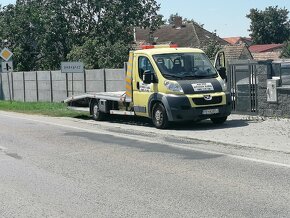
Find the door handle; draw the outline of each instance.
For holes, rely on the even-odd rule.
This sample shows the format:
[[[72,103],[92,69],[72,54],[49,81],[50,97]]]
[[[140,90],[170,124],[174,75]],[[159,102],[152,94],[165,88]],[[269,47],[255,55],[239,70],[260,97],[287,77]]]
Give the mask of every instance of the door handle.
[[[140,83],[138,82],[137,82],[137,87],[138,91],[140,87]]]

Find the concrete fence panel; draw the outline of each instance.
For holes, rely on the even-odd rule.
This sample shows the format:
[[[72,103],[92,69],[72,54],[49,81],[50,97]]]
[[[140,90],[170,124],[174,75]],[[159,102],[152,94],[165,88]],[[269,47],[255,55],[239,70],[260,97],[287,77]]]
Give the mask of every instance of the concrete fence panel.
[[[106,81],[106,85],[107,91],[124,91],[125,89],[125,73],[123,69],[106,69],[105,71]]]
[[[105,91],[105,85],[104,80],[105,82],[105,75],[104,77],[105,71],[104,69],[96,69],[94,70],[86,70],[85,74],[86,78],[86,92],[88,93],[101,92]]]
[[[24,101],[24,87],[23,72],[15,72],[11,74],[11,81],[13,81],[12,94],[12,99],[16,100],[17,101]]]
[[[62,73],[59,71],[43,71],[21,72],[14,72],[9,74],[11,96],[13,100],[24,101],[60,102],[70,96],[86,93],[92,93],[108,91],[116,91],[125,90],[125,74],[123,69],[95,69],[91,70],[87,70],[83,73],[76,73],[72,75],[71,73]],[[9,100],[8,78],[6,73],[2,73],[0,76],[0,100]]]
[[[50,71],[39,71],[37,72],[38,90],[38,101],[44,102],[48,102],[51,101],[51,90],[50,75]]]
[[[82,73],[68,73],[67,77],[68,79],[68,88],[69,96],[73,95],[77,95],[82,94],[85,92],[84,79],[84,74]]]
[[[67,98],[67,90],[66,75],[65,73],[61,73],[61,71],[51,71],[51,97],[53,102],[60,102]]]
[[[25,97],[25,101],[30,102],[36,102],[38,98],[38,92],[37,87],[36,72],[24,72],[24,85]]]
[[[9,90],[8,86],[9,88],[8,81],[8,74],[4,73],[2,73],[1,76],[1,84],[0,86],[2,90],[0,92],[3,100],[9,100],[10,96],[9,98]],[[12,89],[11,78],[11,74],[9,74],[10,86],[11,94],[12,96]]]

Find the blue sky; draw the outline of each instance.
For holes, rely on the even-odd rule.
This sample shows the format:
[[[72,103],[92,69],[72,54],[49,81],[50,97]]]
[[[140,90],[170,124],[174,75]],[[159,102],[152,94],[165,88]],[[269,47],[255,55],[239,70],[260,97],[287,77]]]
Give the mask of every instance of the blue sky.
[[[204,28],[211,32],[216,30],[218,35],[222,37],[243,36],[248,36],[249,34],[248,30],[250,25],[250,20],[245,17],[249,12],[251,8],[258,8],[259,10],[263,10],[269,6],[275,6],[277,5],[281,8],[285,8],[284,7],[290,11],[290,0],[219,0],[221,1],[213,0],[157,0],[161,5],[160,13],[167,18],[172,14],[178,13],[180,15],[185,18],[193,19],[199,23],[204,24]]]
[[[213,0],[157,0],[157,2],[161,4],[160,14],[164,15],[165,18],[169,18],[170,14],[178,13],[180,15],[185,18],[193,19],[199,23],[204,24],[204,28],[210,31],[216,30],[218,35],[222,37],[243,36],[248,36],[249,34],[248,30],[250,25],[250,20],[244,16],[249,13],[251,8],[257,8],[263,10],[269,6],[274,6],[278,5],[281,9],[284,7],[290,11],[290,0],[219,0],[221,1]],[[0,0],[0,4],[4,5],[17,2],[14,0]]]

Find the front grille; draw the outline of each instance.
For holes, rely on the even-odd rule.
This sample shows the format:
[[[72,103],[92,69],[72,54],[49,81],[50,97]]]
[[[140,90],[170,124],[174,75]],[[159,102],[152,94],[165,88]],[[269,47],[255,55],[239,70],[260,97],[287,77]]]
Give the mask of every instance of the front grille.
[[[192,99],[194,103],[194,104],[199,105],[205,105],[220,104],[222,101],[222,96],[213,96],[211,100],[205,100],[205,98],[204,97],[200,98],[192,98]]]

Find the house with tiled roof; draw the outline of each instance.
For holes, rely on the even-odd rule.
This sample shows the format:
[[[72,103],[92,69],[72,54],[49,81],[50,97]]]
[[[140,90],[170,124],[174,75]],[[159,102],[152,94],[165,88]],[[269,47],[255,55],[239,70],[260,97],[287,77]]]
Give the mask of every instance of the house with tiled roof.
[[[249,47],[250,52],[251,52],[254,59],[257,60],[265,60],[269,59],[276,60],[280,58],[284,45],[282,44],[263,44],[261,45],[253,45]]]
[[[251,38],[247,37],[229,37],[225,38],[222,38],[230,44],[233,45],[239,45],[244,44],[248,46],[252,45],[252,43],[253,43]]]
[[[253,59],[253,57],[247,46],[244,44],[239,44],[235,45],[230,45],[224,46],[223,50],[225,53],[226,59],[229,60],[239,60],[237,59],[249,60]]]
[[[222,47],[225,53],[227,60],[238,59],[254,59],[245,44],[238,44],[232,45],[230,43],[219,37],[215,34],[208,31],[199,25],[195,23],[183,23],[181,19],[178,16],[173,25],[164,25],[152,33],[151,34],[149,29],[136,28],[136,34],[135,36],[137,45],[153,42],[157,44],[172,44],[176,43],[180,47],[192,47],[204,49],[212,42],[215,41]]]
[[[192,47],[204,49],[213,41],[217,42],[223,49],[225,53],[227,60],[246,59],[254,59],[251,53],[248,49],[248,43],[252,42],[250,38],[242,37],[231,37],[232,41],[227,41],[219,37],[215,34],[208,31],[196,23],[192,22],[187,23],[183,23],[181,17],[176,17],[173,25],[163,25],[158,29],[151,33],[149,29],[136,28],[135,33],[136,45],[149,44],[153,42],[157,44],[176,44],[180,47]]]
[[[191,22],[183,23],[181,18],[177,18],[173,25],[163,25],[158,29],[152,33],[151,33],[149,29],[136,28],[136,39],[137,43],[141,41],[147,43],[152,43],[152,41],[157,44],[161,44],[174,43],[178,44],[179,47],[186,47],[205,48],[210,42],[215,41],[221,45],[228,45],[229,43],[217,36],[217,35],[206,30],[199,25],[195,23]]]

